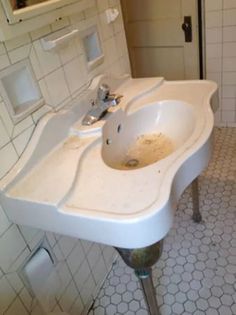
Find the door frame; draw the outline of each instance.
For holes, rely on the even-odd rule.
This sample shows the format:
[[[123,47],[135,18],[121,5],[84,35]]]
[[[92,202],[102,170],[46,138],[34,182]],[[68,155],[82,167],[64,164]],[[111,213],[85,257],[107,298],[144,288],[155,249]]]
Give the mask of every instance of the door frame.
[[[206,79],[206,45],[205,26],[205,0],[196,0],[198,1],[197,5],[198,9],[198,21],[199,29],[198,27],[199,51],[199,71],[200,79]]]

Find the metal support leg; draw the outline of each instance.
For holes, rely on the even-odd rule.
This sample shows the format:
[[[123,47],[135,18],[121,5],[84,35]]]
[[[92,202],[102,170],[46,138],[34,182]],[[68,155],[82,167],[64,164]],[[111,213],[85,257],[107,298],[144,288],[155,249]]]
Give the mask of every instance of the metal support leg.
[[[146,304],[148,306],[149,314],[152,315],[161,315],[159,310],[156,297],[156,293],[155,288],[153,283],[152,274],[152,269],[150,268],[146,268],[148,269],[139,270],[135,270],[135,273],[139,280],[142,288]]]
[[[153,284],[152,275],[152,271],[151,267],[157,262],[160,257],[162,252],[163,242],[161,241],[152,245],[143,248],[135,249],[131,249],[115,248],[119,253],[126,264],[130,267],[134,269],[137,276],[140,282],[143,292],[143,293],[150,315],[161,315],[157,303],[155,289]]]
[[[192,182],[191,186],[192,190],[192,194],[193,210],[193,215],[192,217],[194,222],[198,223],[202,221],[202,217],[200,212],[199,199],[199,193],[198,182],[198,178],[197,178]]]

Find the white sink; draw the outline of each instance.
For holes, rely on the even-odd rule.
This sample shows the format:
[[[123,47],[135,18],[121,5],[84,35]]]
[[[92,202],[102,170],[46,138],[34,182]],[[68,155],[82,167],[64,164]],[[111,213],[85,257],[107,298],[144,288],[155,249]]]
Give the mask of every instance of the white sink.
[[[187,141],[194,131],[196,123],[196,114],[193,105],[184,102],[171,100],[166,100],[149,104],[133,113],[129,114],[121,110],[114,114],[103,127],[103,137],[102,156],[105,163],[109,166],[116,169],[131,170],[153,164],[175,152]]]
[[[171,228],[178,199],[183,191],[203,170],[208,164],[211,154],[211,136],[213,128],[213,115],[209,101],[216,90],[216,84],[209,81],[195,81],[167,82],[160,78],[136,79],[127,78],[118,80],[102,76],[95,79],[89,89],[69,107],[57,113],[45,116],[37,128],[27,149],[17,164],[0,182],[0,200],[9,217],[13,222],[123,248],[135,248],[147,246],[164,238]],[[114,108],[112,113],[91,127],[81,127],[82,117],[88,109],[89,100],[94,97],[98,86],[102,82],[110,82],[113,91],[124,95],[119,107]],[[142,145],[142,154],[138,151]]]

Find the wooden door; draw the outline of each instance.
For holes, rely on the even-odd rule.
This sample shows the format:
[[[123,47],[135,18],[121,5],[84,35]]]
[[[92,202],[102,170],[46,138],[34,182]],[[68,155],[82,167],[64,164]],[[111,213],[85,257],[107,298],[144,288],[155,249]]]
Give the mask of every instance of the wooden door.
[[[121,0],[131,64],[133,77],[138,77],[162,76],[169,80],[195,79],[199,79],[199,64],[197,10],[197,0]],[[191,17],[192,31],[192,42],[185,42],[185,33],[181,27],[184,22],[184,17]]]

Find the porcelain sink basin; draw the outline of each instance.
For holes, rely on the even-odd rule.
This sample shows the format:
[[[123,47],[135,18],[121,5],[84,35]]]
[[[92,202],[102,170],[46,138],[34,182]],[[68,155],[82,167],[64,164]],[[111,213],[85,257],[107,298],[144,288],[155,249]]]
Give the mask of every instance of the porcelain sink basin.
[[[152,103],[130,114],[120,111],[113,115],[103,127],[103,140],[102,153],[103,161],[109,166],[115,169],[126,170],[131,170],[144,167],[148,165],[153,164],[165,158],[177,150],[189,139],[195,128],[197,116],[192,105],[184,102],[169,100]]]
[[[183,191],[204,169],[210,160],[212,147],[211,142],[213,126],[213,114],[210,104],[211,99],[217,87],[213,81],[190,81],[168,82],[161,78],[134,79],[127,77],[117,79],[105,76],[96,77],[89,87],[70,105],[58,112],[46,115],[39,123],[26,150],[16,165],[0,182],[0,201],[12,222],[123,248],[138,248],[150,245],[165,237],[172,225],[178,200]],[[82,118],[89,108],[90,100],[94,98],[99,84],[109,82],[112,91],[124,96],[118,107],[114,108],[99,122],[89,127],[81,126]]]

